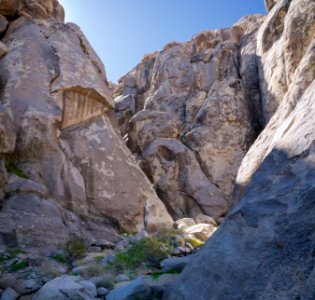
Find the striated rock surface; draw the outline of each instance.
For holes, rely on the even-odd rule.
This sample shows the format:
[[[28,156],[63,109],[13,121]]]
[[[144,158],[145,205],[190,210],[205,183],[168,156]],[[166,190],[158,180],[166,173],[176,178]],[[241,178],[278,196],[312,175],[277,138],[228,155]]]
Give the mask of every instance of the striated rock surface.
[[[234,202],[239,201],[231,211],[223,224],[209,241],[204,249],[199,252],[172,287],[165,299],[191,299],[198,295],[198,299],[313,299],[315,292],[314,288],[315,276],[314,262],[315,190],[314,174],[315,158],[315,123],[314,119],[315,75],[314,53],[315,47],[315,2],[306,0],[279,0],[274,5],[259,30],[257,42],[257,53],[260,57],[259,77],[262,94],[263,113],[267,125],[244,158],[237,176]]]
[[[193,217],[201,213],[207,214],[217,219],[226,213],[237,170],[248,149],[261,129],[261,117],[259,83],[255,47],[254,49],[256,33],[262,17],[257,15],[245,19],[229,29],[207,31],[195,36],[192,40],[186,43],[170,43],[160,52],[156,52],[145,57],[141,63],[121,79],[116,90],[115,107],[122,133],[128,139],[127,144],[138,159],[142,168],[153,183],[158,194],[174,218]]]
[[[164,205],[157,196],[152,186],[119,136],[111,123],[113,102],[103,65],[76,24],[63,24],[63,10],[57,1],[0,1],[0,12],[9,24],[1,41],[7,48],[7,52],[0,60],[0,202],[0,246],[36,248],[47,251],[66,243],[70,236],[75,235],[83,236],[90,243],[97,239],[113,241],[117,238],[116,230],[121,229],[133,232],[144,228],[150,232],[162,226],[171,226],[172,220]]]

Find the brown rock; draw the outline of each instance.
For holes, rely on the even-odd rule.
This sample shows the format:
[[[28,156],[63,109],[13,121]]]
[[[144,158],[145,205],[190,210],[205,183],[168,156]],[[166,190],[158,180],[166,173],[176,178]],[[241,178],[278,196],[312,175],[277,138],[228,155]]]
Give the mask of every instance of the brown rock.
[[[2,15],[0,15],[0,34],[4,33],[8,25],[8,22],[6,18]]]
[[[18,9],[20,4],[20,0],[1,0],[0,5],[0,14],[2,15],[13,16],[16,12]]]

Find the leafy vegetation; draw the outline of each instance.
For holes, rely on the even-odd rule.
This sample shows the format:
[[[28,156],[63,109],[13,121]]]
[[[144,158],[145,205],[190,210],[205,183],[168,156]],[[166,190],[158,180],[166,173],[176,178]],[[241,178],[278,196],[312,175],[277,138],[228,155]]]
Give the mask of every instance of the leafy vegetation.
[[[11,272],[15,272],[26,268],[30,265],[29,264],[27,260],[23,260],[19,262],[10,266],[9,271]]]
[[[83,239],[78,237],[71,237],[66,246],[66,248],[70,255],[75,258],[80,258],[84,256],[86,252],[86,247],[85,243]]]
[[[172,249],[169,245],[162,242],[158,239],[154,237],[148,237],[136,242],[128,249],[124,251],[120,251],[116,253],[116,256],[112,266],[118,270],[129,270],[133,271],[137,268],[144,264],[150,267],[159,268],[160,261],[168,257]]]
[[[98,262],[103,260],[105,257],[106,256],[100,255],[95,257],[94,256],[94,260]]]
[[[6,166],[6,168],[8,172],[17,176],[21,178],[28,179],[29,179],[29,176],[22,170],[17,167],[16,166],[15,164],[11,163],[7,163]]]

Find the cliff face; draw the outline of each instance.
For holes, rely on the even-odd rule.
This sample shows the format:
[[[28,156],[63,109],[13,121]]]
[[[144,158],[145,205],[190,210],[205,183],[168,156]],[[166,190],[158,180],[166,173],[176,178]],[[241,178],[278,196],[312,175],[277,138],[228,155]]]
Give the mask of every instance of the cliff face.
[[[138,66],[121,79],[116,90],[115,107],[123,135],[127,134],[127,144],[138,159],[141,166],[154,185],[158,194],[165,204],[172,216],[176,219],[187,216],[192,217],[200,213],[205,213],[217,219],[226,213],[238,168],[247,151],[260,131],[262,123],[257,62],[255,52],[256,33],[263,16],[256,15],[245,18],[231,28],[204,32],[194,37],[187,43],[173,43],[166,45],[162,51],[146,56]]]
[[[0,197],[1,201],[0,220],[0,246],[37,247],[46,251],[66,242],[70,235],[80,235],[91,241],[98,239],[116,240],[116,231],[120,228],[130,231],[137,231],[145,227],[149,231],[161,226],[169,226],[173,221],[147,179],[117,133],[111,122],[113,104],[103,65],[76,24],[63,24],[63,10],[57,1],[2,1],[0,5],[1,19],[4,25],[0,45],[4,49],[0,64],[0,89],[1,93],[0,112],[1,117],[0,130]]]
[[[64,10],[56,0],[1,0],[0,6],[0,248],[21,247],[46,253],[66,243],[72,235],[81,236],[91,243],[97,240],[116,241],[118,230],[137,231],[143,228],[150,231],[171,225],[174,219],[206,213],[221,222],[221,217],[227,215],[223,224],[184,270],[177,281],[165,295],[166,299],[313,299],[315,283],[314,259],[315,200],[315,118],[315,2],[311,0],[266,0],[267,16],[253,15],[245,17],[229,29],[206,31],[195,36],[187,43],[169,43],[163,50],[145,56],[143,61],[121,79],[116,89],[107,80],[103,65],[76,24],[63,24]]]
[[[315,92],[315,50],[315,2],[307,0],[280,0],[275,3],[260,27],[257,36],[257,49],[256,53],[259,63],[259,78],[261,90],[262,110],[266,126],[243,160],[236,177],[235,202],[240,198],[221,227],[183,273],[167,295],[166,299],[192,299],[198,295],[198,299],[313,299],[315,292],[314,288],[315,278],[314,264],[315,188],[314,174],[315,158],[314,154],[315,110],[314,100]]]

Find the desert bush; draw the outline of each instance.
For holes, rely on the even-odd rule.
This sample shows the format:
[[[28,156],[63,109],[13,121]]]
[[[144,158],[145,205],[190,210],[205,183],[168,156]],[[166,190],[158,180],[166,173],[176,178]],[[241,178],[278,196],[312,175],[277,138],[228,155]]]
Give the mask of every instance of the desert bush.
[[[170,247],[154,237],[148,237],[136,242],[128,249],[124,251],[120,251],[116,253],[116,256],[112,266],[118,270],[134,270],[144,264],[150,267],[159,268],[159,264],[161,260],[166,259],[171,252]]]
[[[70,238],[66,246],[66,248],[69,253],[72,257],[77,258],[83,257],[86,252],[86,247],[85,243],[83,239],[78,237],[73,237],[71,238]]]

